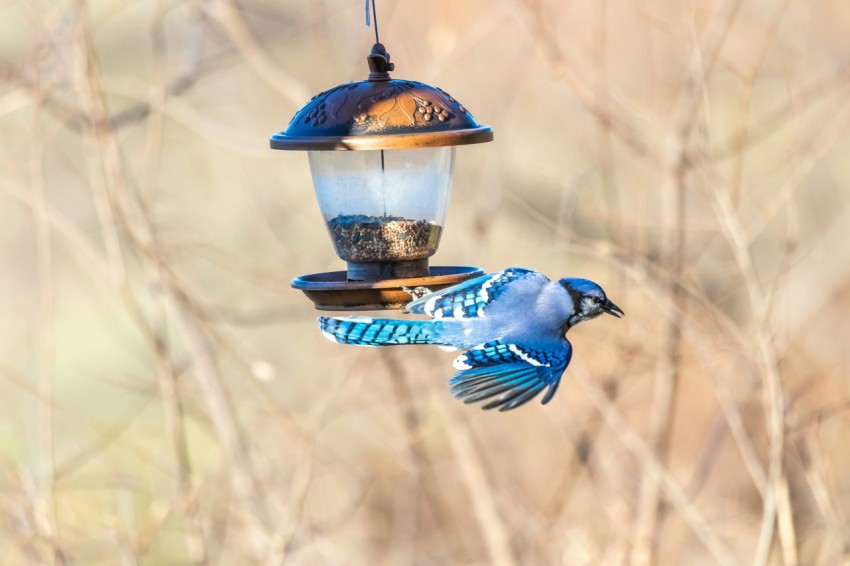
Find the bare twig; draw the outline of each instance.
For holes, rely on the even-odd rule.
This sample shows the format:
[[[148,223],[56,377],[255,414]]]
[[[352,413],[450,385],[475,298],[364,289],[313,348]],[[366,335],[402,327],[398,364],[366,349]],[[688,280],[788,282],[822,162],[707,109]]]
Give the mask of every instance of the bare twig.
[[[748,242],[733,207],[728,193],[716,186],[714,193],[716,210],[742,274],[749,297],[755,326],[755,337],[763,378],[763,400],[769,435],[768,460],[768,488],[764,502],[761,528],[754,563],[758,565],[766,564],[773,538],[774,523],[778,522],[783,554],[786,564],[797,564],[796,541],[792,511],[789,505],[787,480],[783,466],[785,423],[785,400],[782,388],[777,355],[769,329],[768,306],[756,273]]]
[[[66,564],[66,556],[62,547],[60,525],[58,519],[55,495],[54,428],[53,410],[54,382],[53,370],[55,349],[54,328],[54,281],[52,232],[45,190],[43,167],[44,148],[41,127],[41,112],[39,108],[36,114],[34,132],[30,149],[30,165],[31,183],[34,190],[33,206],[36,246],[38,256],[39,326],[40,365],[38,375],[38,448],[37,497],[34,507],[36,524],[41,535],[52,547],[52,563]]]
[[[509,566],[517,563],[510,546],[507,528],[499,513],[492,488],[467,425],[454,413],[455,407],[449,407],[448,403],[455,403],[454,400],[441,396],[436,406],[443,421],[465,484],[467,488],[478,525],[482,532],[489,555],[490,563],[499,566]]]
[[[150,221],[138,197],[126,178],[116,140],[110,125],[101,89],[96,54],[88,27],[88,19],[84,5],[77,4],[77,12],[79,16],[78,55],[81,68],[78,77],[79,88],[88,118],[89,134],[107,191],[110,209],[121,221],[132,246],[150,277],[160,285],[170,308],[174,309],[179,324],[194,360],[195,373],[202,392],[206,400],[211,420],[224,450],[234,492],[250,514],[246,516],[255,553],[263,555],[267,537],[265,529],[270,520],[267,509],[259,492],[247,443],[237,423],[210,346],[193,312],[191,303],[177,281],[164,265],[158,253]]]
[[[680,283],[683,273],[686,227],[686,182],[691,163],[687,157],[689,137],[698,120],[697,115],[704,89],[718,54],[742,2],[732,0],[716,13],[695,49],[688,75],[673,114],[666,159],[668,174],[663,197],[667,198],[663,225],[673,227],[665,241],[663,253],[669,263],[670,277],[667,290],[673,307],[673,315],[666,324],[656,375],[650,435],[650,442],[657,458],[663,462],[668,451],[673,409],[678,380],[682,325],[685,303]],[[635,544],[632,550],[632,561],[637,564],[653,563],[659,506],[658,483],[647,474],[642,482],[636,520]]]
[[[209,15],[222,25],[236,48],[244,58],[246,62],[257,74],[261,78],[286,97],[294,108],[300,108],[310,97],[310,92],[298,79],[287,72],[279,64],[275,63],[254,35],[239,8],[233,0],[211,0],[209,7],[206,0],[199,3]]]
[[[405,479],[400,487],[394,512],[393,549],[392,564],[414,564],[416,560],[415,536],[417,529],[417,505],[419,497],[418,488],[423,470],[421,465],[428,460],[423,451],[419,440],[421,424],[407,380],[407,375],[391,348],[381,349],[381,358],[386,368],[393,392],[397,409],[401,416],[407,442],[406,441],[403,471]]]
[[[150,322],[146,334],[156,358],[159,387],[166,432],[173,448],[177,472],[177,488],[183,512],[188,516],[187,543],[189,558],[194,564],[206,564],[208,559],[203,530],[203,524],[193,484],[188,442],[185,430],[183,404],[178,391],[178,374],[173,364],[167,332],[167,299],[164,295],[161,278],[154,272],[150,272],[148,284],[154,295]],[[154,195],[158,179],[162,147],[162,137],[164,114],[157,111],[150,121],[146,143],[147,166],[145,170],[148,200]],[[163,22],[165,11],[159,2],[152,33],[161,71],[156,95],[160,102],[160,107],[164,106],[168,91],[165,74],[165,59],[166,55]]]
[[[746,124],[723,141],[715,144],[708,157],[712,161],[724,160],[739,156],[741,152],[749,151],[772,137],[799,117],[796,113],[791,111],[793,107],[798,105],[809,110],[817,107],[818,103],[830,97],[839,97],[848,86],[848,76],[850,76],[850,61],[843,61],[833,73],[814,82],[801,90],[793,100],[782,104],[773,109],[751,126]],[[746,141],[745,145],[741,144],[742,139]]]
[[[717,536],[707,522],[689,500],[685,492],[654,455],[652,449],[646,445],[628,424],[609,398],[591,378],[583,364],[578,360],[573,360],[571,367],[573,375],[596,409],[600,412],[610,428],[615,432],[618,439],[640,462],[642,467],[664,491],[676,510],[688,524],[696,536],[719,563],[725,565],[734,564],[738,562],[727,547]]]
[[[189,448],[184,423],[184,412],[178,389],[178,375],[171,361],[166,330],[165,299],[160,295],[155,297],[151,325],[150,338],[157,362],[160,394],[165,422],[166,432],[173,447],[177,470],[177,485],[182,507],[187,516],[189,523],[187,544],[191,560],[197,564],[205,564],[207,561],[202,522],[195,491],[192,484],[192,469],[189,456]]]
[[[724,334],[742,347],[746,346],[746,336],[738,330],[734,322],[705,296],[684,281],[679,281],[679,286],[686,295],[686,299],[691,308],[691,316],[681,319],[682,329],[688,337],[688,341],[705,361],[719,401],[746,468],[759,492],[764,493],[765,473],[757,455],[754,440],[744,425],[740,411],[728,387],[714,370],[714,366],[720,357],[721,352],[707,347],[711,342],[711,333],[695,324],[700,317],[706,317],[721,328]],[[669,290],[673,278],[662,264],[647,263],[641,258],[633,258],[626,249],[619,248],[607,241],[592,240],[572,234],[569,244],[571,250],[608,263],[625,274],[647,296],[651,303],[661,310],[668,321],[675,316],[675,307],[671,301]],[[546,215],[535,209],[524,199],[510,191],[507,195],[513,204],[531,216],[536,222],[557,232],[558,228]]]
[[[560,47],[557,41],[558,34],[552,29],[552,20],[544,14],[544,3],[540,0],[528,4],[533,23],[536,29],[536,36],[553,73],[566,82],[576,97],[595,119],[602,128],[612,133],[638,156],[653,161],[658,161],[657,151],[640,135],[635,127],[627,122],[623,114],[613,115],[613,108],[606,105],[609,100],[608,96],[603,97],[599,95],[599,86],[580,74]]]

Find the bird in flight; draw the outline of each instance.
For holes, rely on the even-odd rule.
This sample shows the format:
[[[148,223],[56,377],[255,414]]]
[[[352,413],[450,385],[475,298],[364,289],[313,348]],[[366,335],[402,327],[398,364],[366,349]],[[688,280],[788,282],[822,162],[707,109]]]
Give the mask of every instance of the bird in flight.
[[[319,326],[325,337],[334,342],[362,346],[382,346],[430,344],[449,349],[466,350],[452,362],[458,372],[449,382],[452,394],[466,403],[489,401],[481,408],[508,411],[523,405],[546,389],[541,404],[547,404],[556,393],[562,375],[571,359],[572,347],[566,336],[567,331],[578,323],[607,313],[619,318],[625,313],[608,298],[599,285],[587,279],[564,278],[554,282],[539,272],[516,267],[482,276],[436,292],[429,292],[407,304],[408,313],[428,315],[432,320],[380,319],[361,316],[345,317],[318,317]]]

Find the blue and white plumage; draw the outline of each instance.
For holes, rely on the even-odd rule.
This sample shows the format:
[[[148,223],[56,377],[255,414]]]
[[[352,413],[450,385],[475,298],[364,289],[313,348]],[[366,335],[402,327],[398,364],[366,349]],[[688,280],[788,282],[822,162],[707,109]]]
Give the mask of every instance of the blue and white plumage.
[[[572,348],[565,336],[567,330],[579,322],[607,313],[621,318],[623,311],[608,299],[600,286],[586,279],[566,278],[553,282],[536,271],[514,267],[473,279],[452,287],[416,298],[405,307],[409,313],[428,315],[433,320],[377,319],[366,317],[318,317],[319,325],[325,337],[334,342],[364,346],[431,344],[465,350],[452,364],[459,371],[449,382],[453,395],[467,403],[491,399],[483,408],[505,411],[516,408],[546,390],[541,403],[548,403],[556,392],[562,375],[572,357]]]

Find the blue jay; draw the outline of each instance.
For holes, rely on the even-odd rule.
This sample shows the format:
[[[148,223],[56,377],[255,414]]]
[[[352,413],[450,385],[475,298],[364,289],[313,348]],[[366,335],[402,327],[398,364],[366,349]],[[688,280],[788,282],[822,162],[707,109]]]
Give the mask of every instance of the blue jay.
[[[318,317],[319,326],[326,338],[337,343],[370,346],[432,344],[466,351],[454,360],[453,366],[460,371],[449,381],[453,395],[467,404],[494,398],[482,408],[506,411],[519,407],[547,388],[541,404],[547,404],[556,393],[562,375],[571,359],[572,347],[564,335],[574,324],[594,318],[604,312],[620,318],[625,313],[608,299],[600,286],[586,279],[566,278],[553,282],[539,272],[523,268],[514,267],[473,279],[440,291],[426,294],[405,305],[408,312],[428,315],[432,320],[376,319],[361,316],[349,317]]]

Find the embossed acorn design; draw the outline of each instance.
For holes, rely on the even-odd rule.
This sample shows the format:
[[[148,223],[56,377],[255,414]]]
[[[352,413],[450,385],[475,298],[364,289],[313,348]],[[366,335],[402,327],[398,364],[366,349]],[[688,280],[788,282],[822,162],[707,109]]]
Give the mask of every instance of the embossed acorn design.
[[[422,100],[416,99],[417,105],[417,113],[425,122],[429,122],[435,119],[439,120],[440,122],[444,122],[450,117],[449,113],[445,109],[433,104],[430,100]]]
[[[313,107],[304,120],[305,124],[316,126],[320,125],[325,123],[327,119],[326,108],[327,104],[323,102],[318,105]]]

